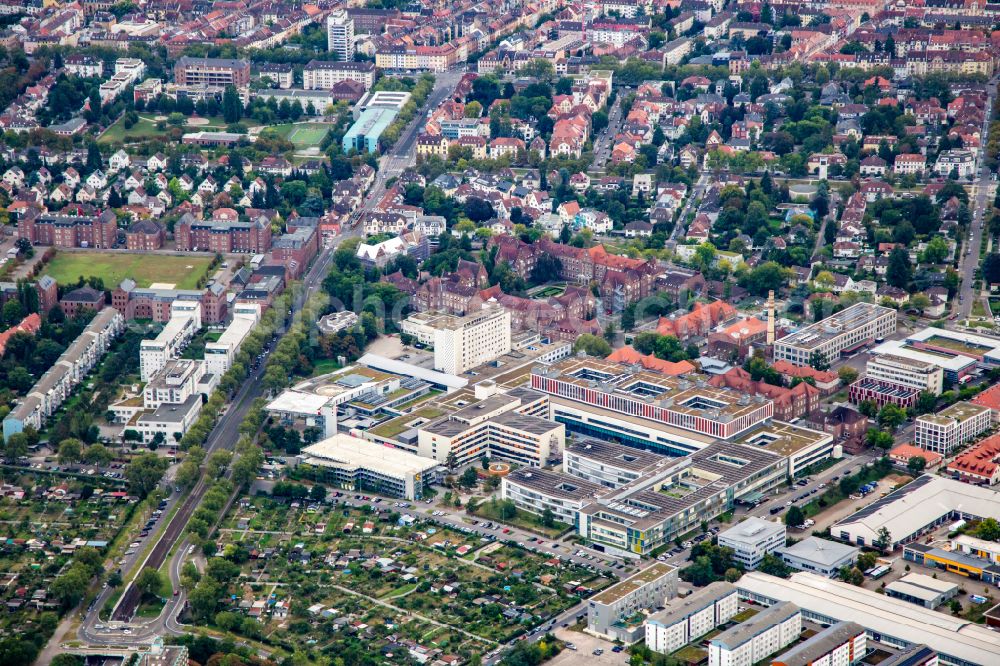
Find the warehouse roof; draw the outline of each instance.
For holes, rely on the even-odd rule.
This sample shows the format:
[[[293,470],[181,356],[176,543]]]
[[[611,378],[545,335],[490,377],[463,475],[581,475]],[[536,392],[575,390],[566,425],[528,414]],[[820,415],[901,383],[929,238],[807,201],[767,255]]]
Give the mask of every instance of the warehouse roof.
[[[754,595],[750,598],[776,601],[790,601],[800,607],[831,622],[847,620],[856,622],[870,632],[880,634],[908,644],[925,644],[943,655],[969,663],[986,664],[993,663],[1000,650],[1000,635],[965,619],[938,612],[875,592],[806,572],[795,573],[788,580],[758,572],[751,572],[744,575],[736,584],[742,595]]]

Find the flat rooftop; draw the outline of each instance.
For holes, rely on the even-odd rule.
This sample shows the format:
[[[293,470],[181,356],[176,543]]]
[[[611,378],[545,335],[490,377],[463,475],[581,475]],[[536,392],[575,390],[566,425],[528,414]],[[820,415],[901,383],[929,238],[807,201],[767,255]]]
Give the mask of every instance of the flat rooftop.
[[[582,508],[581,512],[592,516],[592,520],[609,522],[618,528],[647,529],[659,524],[673,516],[700,506],[706,506],[735,487],[752,488],[748,481],[768,476],[768,470],[778,467],[784,470],[787,464],[785,457],[749,446],[718,440],[707,447],[683,458],[663,458],[669,463],[653,474],[641,476],[631,483],[615,491],[613,496],[603,498]],[[688,467],[691,471],[677,483],[666,481],[679,467]],[[738,490],[735,497],[742,496]]]
[[[676,570],[675,566],[662,562],[655,563],[630,577],[602,591],[589,600],[593,602],[607,605],[612,604],[647,585]]]
[[[772,627],[776,626],[800,613],[800,609],[794,603],[781,601],[758,613],[749,619],[727,630],[711,639],[711,643],[721,645],[730,649],[734,649],[744,644],[761,632]]]
[[[860,550],[853,546],[813,536],[810,536],[791,545],[778,548],[777,553],[786,554],[795,558],[817,563],[826,566],[831,566]]]
[[[1000,350],[1000,339],[976,334],[935,327],[928,327],[907,337],[907,341],[920,342],[934,346],[943,347],[964,354],[980,356],[987,352]]]
[[[790,457],[801,451],[832,441],[832,436],[825,432],[781,421],[771,420],[749,431],[743,433],[733,440],[736,443],[759,447],[779,455]]]
[[[729,422],[754,413],[768,400],[760,396],[751,396],[728,389],[713,387],[703,380],[669,376],[591,357],[572,357],[547,366],[538,366],[532,369],[533,374],[571,384],[586,389],[646,402],[684,416],[708,419],[714,421]]]
[[[916,420],[942,425],[947,425],[953,420],[961,422],[981,414],[990,412],[990,408],[970,403],[972,402],[960,401],[934,414],[926,414],[921,416]]]
[[[975,359],[955,353],[944,353],[936,350],[918,349],[909,345],[906,340],[887,340],[871,349],[870,354],[874,357],[886,355],[910,360],[914,362],[933,364],[950,373],[958,373],[976,363]]]
[[[648,622],[668,627],[712,605],[737,591],[735,586],[727,582],[719,581],[697,590],[686,597],[673,599],[667,602],[664,609],[649,616]]]
[[[653,453],[622,445],[615,442],[592,439],[585,439],[568,443],[564,451],[589,460],[638,473],[656,466],[664,460],[662,455]]]
[[[897,313],[894,309],[868,303],[861,302],[853,305],[820,321],[799,330],[778,340],[778,344],[795,346],[802,349],[809,350],[816,349],[828,341],[848,332],[870,324],[881,318],[891,314],[894,318]]]
[[[611,489],[596,483],[558,472],[537,468],[520,468],[512,472],[506,477],[507,481],[547,496],[572,501],[582,501],[595,498],[610,493]]]
[[[410,412],[382,422],[366,431],[372,435],[389,439],[396,437],[410,429],[416,428],[430,421],[443,416],[446,412],[441,406],[434,404],[424,404]]]
[[[789,601],[801,608],[833,621],[854,621],[870,632],[894,638],[908,644],[924,644],[944,655],[973,664],[993,664],[1000,653],[1000,634],[962,618],[924,608],[919,605],[891,598],[876,592],[807,572],[794,573],[788,580],[755,571],[743,575],[736,585],[743,597],[748,594],[775,601]]]
[[[864,628],[854,622],[844,621],[829,626],[805,641],[796,645],[779,656],[768,661],[786,666],[809,666],[838,647],[864,632]]]
[[[319,466],[332,466],[353,469],[367,469],[396,478],[432,470],[440,466],[437,461],[400,450],[381,445],[343,434],[339,434],[302,449],[303,462]]]
[[[717,538],[748,544],[754,544],[767,537],[779,534],[785,534],[787,528],[781,523],[751,516],[738,524],[719,533]]]
[[[302,381],[292,387],[295,391],[312,393],[328,397],[335,397],[345,391],[354,389],[366,383],[376,383],[393,379],[399,379],[398,375],[361,365],[352,365],[328,374],[322,375]]]

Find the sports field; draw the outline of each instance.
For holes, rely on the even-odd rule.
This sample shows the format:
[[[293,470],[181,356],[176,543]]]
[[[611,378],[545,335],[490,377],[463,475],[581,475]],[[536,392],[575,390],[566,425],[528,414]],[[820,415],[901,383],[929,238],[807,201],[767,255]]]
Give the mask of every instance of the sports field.
[[[322,123],[302,123],[276,126],[269,128],[276,131],[290,141],[298,148],[303,148],[318,147],[328,131],[329,125]]]
[[[179,289],[195,289],[200,278],[206,273],[212,258],[201,256],[179,256],[114,252],[59,252],[47,265],[43,271],[61,284],[76,283],[79,276],[102,278],[107,289],[114,289],[124,278],[131,278],[142,288],[155,282],[173,284]]]

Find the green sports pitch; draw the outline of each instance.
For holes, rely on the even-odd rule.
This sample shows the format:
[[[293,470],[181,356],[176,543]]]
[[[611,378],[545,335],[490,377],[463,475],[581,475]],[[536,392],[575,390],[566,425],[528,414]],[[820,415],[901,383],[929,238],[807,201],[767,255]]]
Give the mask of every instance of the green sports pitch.
[[[310,123],[306,124],[298,124],[290,126],[286,136],[288,140],[298,147],[302,148],[313,147],[318,147],[327,133],[330,125],[318,123]]]

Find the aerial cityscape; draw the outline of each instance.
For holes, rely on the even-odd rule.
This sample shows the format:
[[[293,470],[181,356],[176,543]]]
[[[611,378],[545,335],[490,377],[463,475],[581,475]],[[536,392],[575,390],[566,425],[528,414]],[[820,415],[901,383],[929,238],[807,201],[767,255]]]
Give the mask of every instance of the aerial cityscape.
[[[1000,5],[974,0],[325,0],[0,0],[0,600],[0,666],[1000,666]]]

